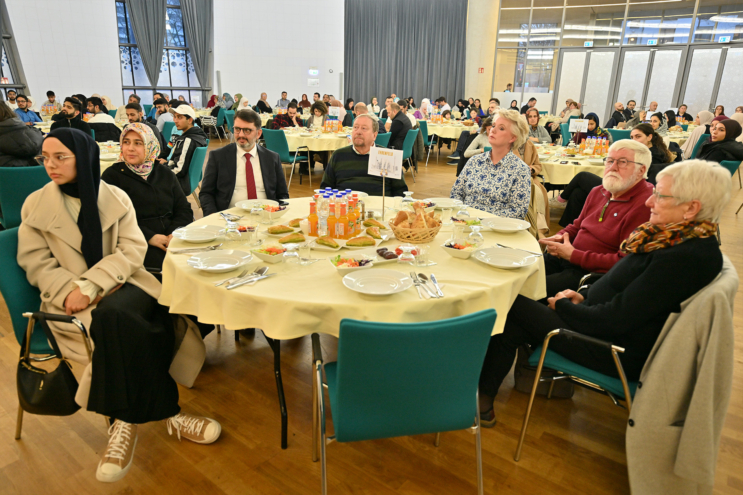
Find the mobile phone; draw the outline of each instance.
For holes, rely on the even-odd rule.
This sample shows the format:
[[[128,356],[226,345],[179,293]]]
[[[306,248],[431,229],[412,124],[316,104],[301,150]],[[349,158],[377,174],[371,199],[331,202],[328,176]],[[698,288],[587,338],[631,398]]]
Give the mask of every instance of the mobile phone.
[[[561,161],[558,163],[563,164],[568,164],[568,161]]]
[[[289,203],[283,200],[279,200],[278,202],[280,206],[289,206]]]

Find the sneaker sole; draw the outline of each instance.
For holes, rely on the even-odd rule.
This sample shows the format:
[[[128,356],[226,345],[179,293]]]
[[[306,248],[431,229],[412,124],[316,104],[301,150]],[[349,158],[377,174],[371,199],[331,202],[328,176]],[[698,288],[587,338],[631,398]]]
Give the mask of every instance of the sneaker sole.
[[[137,442],[137,438],[135,436],[134,444],[132,448],[132,455],[129,463],[118,473],[114,475],[106,475],[101,472],[101,461],[99,461],[98,467],[96,473],[96,479],[101,482],[115,482],[120,480],[125,477],[133,462],[134,456],[134,451],[136,447]]]

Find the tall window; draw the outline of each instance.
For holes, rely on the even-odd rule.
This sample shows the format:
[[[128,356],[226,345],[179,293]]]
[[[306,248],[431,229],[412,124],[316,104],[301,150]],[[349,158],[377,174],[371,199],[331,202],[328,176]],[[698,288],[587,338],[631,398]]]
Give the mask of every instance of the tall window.
[[[12,28],[5,3],[5,0],[0,0],[0,21],[3,27],[2,37],[0,37],[0,92],[2,93],[3,99],[7,101],[7,91],[12,90],[16,91],[16,94],[24,93],[26,87],[21,64],[14,38]],[[37,100],[37,104],[42,103]]]
[[[131,24],[131,19],[125,2],[116,0],[116,5],[123,93],[124,101],[128,100],[129,95],[134,93],[140,96],[142,104],[152,104],[154,91],[166,94],[169,99],[176,99],[181,95],[196,107],[203,107],[201,85],[194,71],[183,26],[180,0],[167,0],[165,44],[163,57],[157,84],[152,84],[145,71]]]

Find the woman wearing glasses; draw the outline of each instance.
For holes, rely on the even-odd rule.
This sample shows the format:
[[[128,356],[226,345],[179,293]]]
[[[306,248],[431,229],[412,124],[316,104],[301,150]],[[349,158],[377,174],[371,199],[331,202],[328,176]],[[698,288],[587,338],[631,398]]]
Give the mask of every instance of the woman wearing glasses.
[[[507,316],[504,332],[491,338],[480,380],[480,411],[494,425],[493,399],[513,363],[517,347],[524,344],[540,346],[548,332],[558,328],[567,329],[607,341],[624,348],[621,361],[628,380],[637,382],[644,364],[669,316],[680,311],[682,303],[713,281],[722,270],[723,260],[715,235],[720,215],[731,196],[730,172],[717,164],[696,159],[671,165],[659,173],[657,186],[645,202],[650,211],[649,221],[638,226],[621,244],[621,259],[603,276],[580,294],[572,289],[549,295],[548,306],[521,296],[517,297]],[[557,336],[550,341],[549,348],[564,357],[583,366],[607,375],[618,377],[618,372],[609,354],[583,341]]]
[[[46,136],[39,159],[53,181],[30,195],[24,203],[18,237],[18,263],[26,272],[29,282],[41,290],[41,311],[76,316],[89,331],[94,349],[90,362],[81,336],[67,325],[48,322],[65,357],[86,365],[75,400],[81,406],[112,419],[109,442],[98,465],[96,476],[99,481],[112,482],[122,478],[131,466],[139,424],[165,420],[169,432],[198,443],[212,443],[220,436],[221,426],[214,420],[181,413],[176,382],[191,386],[203,363],[205,352],[198,330],[184,318],[169,314],[168,309],[156,303],[162,289],[160,283],[142,267],[148,245],[137,224],[136,214],[128,196],[120,189],[100,181],[99,147],[89,135],[74,129],[57,129]]]

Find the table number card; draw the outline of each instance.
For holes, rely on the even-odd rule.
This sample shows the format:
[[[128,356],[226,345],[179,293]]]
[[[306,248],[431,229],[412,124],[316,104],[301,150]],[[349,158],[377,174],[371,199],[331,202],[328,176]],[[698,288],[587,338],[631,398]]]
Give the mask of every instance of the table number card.
[[[339,117],[340,115],[340,107],[330,107],[328,111],[328,115],[331,116]]]
[[[570,121],[569,132],[587,132],[588,128],[588,119],[574,119]]]
[[[402,178],[402,171],[403,151],[375,147],[371,147],[369,155],[368,174],[376,176],[398,179]]]

